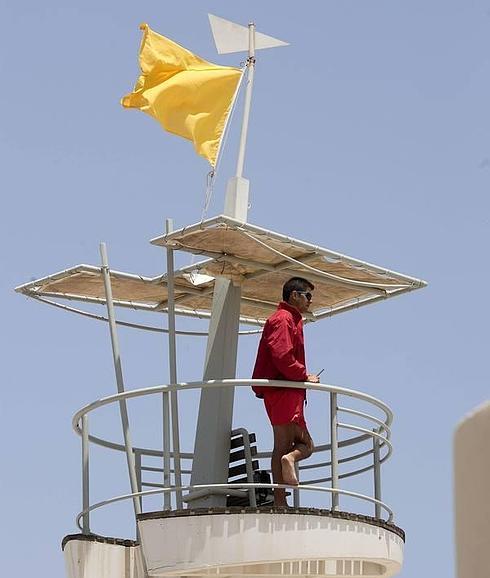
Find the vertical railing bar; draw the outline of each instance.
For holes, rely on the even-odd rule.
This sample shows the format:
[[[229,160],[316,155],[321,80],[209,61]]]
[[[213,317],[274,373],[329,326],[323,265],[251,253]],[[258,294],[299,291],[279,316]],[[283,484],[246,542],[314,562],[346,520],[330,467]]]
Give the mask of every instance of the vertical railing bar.
[[[167,289],[168,297],[167,302],[168,324],[169,354],[169,360],[170,382],[173,385],[177,383],[176,339],[175,308],[174,273],[174,262],[173,251],[171,247],[167,247]],[[180,448],[179,417],[178,404],[178,391],[172,391],[170,395],[172,423],[172,434],[174,473],[175,486],[182,487]],[[182,491],[176,491],[176,505],[177,509],[183,509]],[[166,234],[173,232],[173,223],[172,219],[166,219]]]
[[[82,528],[83,534],[90,534],[90,512],[87,511],[90,506],[89,483],[89,421],[88,414],[84,414],[82,417],[82,510],[87,512],[83,516]]]
[[[102,271],[108,316],[117,388],[118,392],[121,393],[125,392],[120,351],[115,316],[112,290],[106,245],[105,243],[100,243],[100,251],[102,263]],[[129,426],[129,421],[126,400],[120,400],[119,405],[124,441],[131,491],[133,494],[137,493],[137,483],[132,445]],[[133,499],[133,504],[135,515],[135,519],[141,512],[139,498],[135,496]]]
[[[170,415],[169,392],[163,392],[162,397],[162,423],[163,445],[163,483],[164,487],[170,487],[170,482],[171,459],[170,456]],[[171,506],[171,492],[164,492],[163,497],[163,507],[165,510],[169,510]]]
[[[137,480],[138,490],[140,493],[142,490],[142,458],[141,451],[137,449],[134,449],[134,456],[136,476]],[[139,497],[141,511],[143,509],[143,496]]]
[[[337,426],[337,393],[331,391],[330,396],[330,431],[331,453],[331,485],[332,489],[338,489],[338,444],[337,433],[338,435]],[[331,505],[332,511],[337,510],[339,505],[339,494],[333,491],[331,501]]]
[[[379,438],[373,435],[373,446],[374,468],[374,495],[375,499],[381,501],[381,475],[380,468],[381,464],[380,459],[380,447]],[[375,517],[380,520],[381,517],[381,508],[380,504],[376,503],[375,506]],[[376,429],[372,430],[376,433]]]
[[[293,492],[293,504],[295,508],[299,508],[300,506],[300,492],[298,489],[294,489]],[[299,482],[299,464],[295,462],[295,467],[296,475]]]

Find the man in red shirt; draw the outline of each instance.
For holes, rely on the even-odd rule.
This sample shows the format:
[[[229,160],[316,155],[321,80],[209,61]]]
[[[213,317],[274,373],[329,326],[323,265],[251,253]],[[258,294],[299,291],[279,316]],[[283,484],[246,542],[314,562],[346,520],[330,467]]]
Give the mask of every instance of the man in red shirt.
[[[283,285],[283,301],[279,303],[277,310],[266,321],[259,346],[253,374],[254,379],[282,380],[319,383],[318,376],[306,373],[302,314],[309,310],[314,284],[300,277],[293,277]],[[314,447],[305,422],[303,409],[306,397],[306,389],[300,388],[253,386],[255,394],[264,400],[265,407],[273,428],[274,442],[271,467],[274,483],[294,485],[298,485],[295,467],[295,463],[310,456]],[[285,490],[276,488],[274,492],[274,505],[279,506],[287,506],[286,494]]]

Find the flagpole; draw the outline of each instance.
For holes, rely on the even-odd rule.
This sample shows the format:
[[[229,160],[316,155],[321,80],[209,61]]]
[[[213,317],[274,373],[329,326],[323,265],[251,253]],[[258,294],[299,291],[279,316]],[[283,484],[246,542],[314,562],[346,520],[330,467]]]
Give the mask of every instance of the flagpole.
[[[243,172],[251,104],[254,75],[255,65],[255,23],[250,23],[248,27],[249,33],[249,44],[248,57],[246,66],[248,71],[247,76],[246,88],[242,123],[237,163],[235,176],[228,181],[225,200],[224,214],[239,220],[246,222],[247,218],[249,201],[249,181],[243,177]]]
[[[236,171],[236,177],[242,177],[243,173],[245,153],[251,105],[255,66],[255,24],[251,22],[248,26],[249,30],[249,54],[247,62],[247,69],[248,69],[246,90],[242,125],[239,148]]]
[[[230,443],[233,419],[234,388],[203,389],[201,393],[195,441],[191,480],[191,485],[207,484],[227,481],[229,476]],[[214,286],[212,312],[209,330],[203,381],[235,377],[238,343],[241,296],[241,286],[224,277],[217,276]],[[252,22],[249,26],[249,56],[247,62],[248,71],[244,110],[236,175],[228,181],[225,201],[224,214],[246,223],[248,208],[248,180],[242,177],[253,83],[253,74],[255,62],[255,26]],[[186,499],[192,508],[226,507],[226,496],[210,491],[207,496],[189,494]],[[219,419],[215,418],[219,407]]]

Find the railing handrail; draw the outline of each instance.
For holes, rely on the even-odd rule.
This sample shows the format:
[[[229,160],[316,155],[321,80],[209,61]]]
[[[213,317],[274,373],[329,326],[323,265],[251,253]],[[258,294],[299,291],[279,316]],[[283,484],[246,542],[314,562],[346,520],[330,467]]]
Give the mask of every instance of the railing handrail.
[[[126,451],[124,445],[115,443],[93,435],[89,435],[89,441],[97,445],[122,452]],[[338,442],[338,448],[348,447],[367,440],[371,438],[372,434],[365,434],[353,437]],[[134,446],[133,449],[135,453],[139,453],[146,456],[159,457],[163,457],[163,451],[155,449],[145,448]],[[330,451],[331,445],[330,443],[315,445],[314,453],[319,453],[323,451]],[[257,459],[271,458],[272,451],[261,451],[256,454]],[[180,459],[187,459],[192,460],[194,456],[194,452],[179,452]],[[81,435],[80,427],[73,430],[79,435]],[[170,454],[173,458],[173,453],[171,450]],[[363,457],[361,454],[357,457]],[[300,466],[301,469],[306,466]]]
[[[307,382],[294,382],[283,380],[249,379],[224,379],[222,380],[215,380],[186,382],[175,384],[160,385],[136,389],[129,389],[123,392],[101,398],[83,407],[75,413],[72,419],[72,426],[77,435],[82,435],[79,423],[83,416],[101,407],[120,401],[148,395],[176,391],[186,391],[196,389],[224,387],[244,387],[254,385],[259,385],[273,387],[285,387],[312,390],[349,396],[373,404],[386,414],[385,424],[389,429],[393,420],[393,414],[390,408],[380,400],[362,392],[338,386]],[[93,443],[97,443],[96,439],[92,439]]]
[[[388,452],[381,459],[381,463],[385,462],[392,454],[392,448],[389,442],[391,434],[390,426],[393,418],[393,414],[388,406],[376,398],[362,392],[338,386],[323,384],[314,384],[310,382],[291,382],[283,380],[225,379],[227,380],[216,380],[189,382],[172,385],[162,385],[130,390],[102,398],[84,406],[73,416],[72,425],[75,432],[81,436],[80,422],[83,416],[99,408],[125,399],[173,391],[184,391],[206,387],[235,386],[265,385],[273,387],[294,387],[345,395],[359,399],[367,403],[372,403],[385,413],[386,418],[384,422],[376,417],[365,413],[339,406],[337,411],[349,413],[372,421],[378,425],[378,432],[386,431],[386,438],[378,434],[381,440],[380,449],[384,447],[386,439],[388,446]],[[338,441],[339,449],[361,443],[373,437],[373,432],[366,430],[366,433]],[[109,449],[124,452],[125,448],[123,444],[118,444],[93,435],[89,435],[90,442]],[[134,447],[134,452],[145,456],[162,457],[164,451],[147,448]],[[326,443],[315,446],[314,454],[331,450],[331,443]],[[329,461],[317,464],[300,465],[299,470],[331,465]],[[273,450],[257,452],[256,459],[270,458]],[[364,457],[367,452],[361,452],[339,462],[352,461]],[[191,452],[179,452],[180,458],[192,460],[195,455]],[[342,478],[358,474],[359,470],[355,470],[350,474],[343,474]],[[372,448],[368,453],[373,454]],[[173,451],[169,454],[173,457]]]
[[[180,473],[180,459],[193,459],[193,454],[177,451],[171,453],[170,446],[165,449],[165,436],[169,437],[169,432],[164,433],[164,451],[133,447],[129,450],[124,446],[89,434],[88,414],[102,407],[116,403],[125,404],[128,399],[160,394],[165,397],[178,392],[209,388],[264,386],[311,390],[329,394],[330,402],[330,417],[325,419],[330,425],[330,443],[318,446],[314,452],[330,451],[330,461],[307,465],[304,469],[310,470],[328,466],[332,469],[330,476],[309,480],[294,488],[294,505],[299,507],[299,494],[302,489],[330,493],[332,500],[332,510],[338,510],[339,494],[362,499],[375,504],[376,518],[380,518],[382,509],[387,510],[390,522],[394,514],[381,500],[380,465],[392,455],[392,445],[390,441],[393,416],[391,409],[382,401],[366,393],[334,385],[306,382],[293,382],[282,380],[251,379],[247,378],[200,381],[161,385],[124,391],[98,399],[86,405],[76,412],[71,422],[75,432],[82,437],[83,472],[83,510],[77,519],[77,525],[82,516],[84,521],[83,532],[89,532],[88,513],[97,507],[132,497],[141,512],[143,496],[164,493],[164,509],[170,509],[172,491],[176,496],[177,502],[182,504],[182,490],[227,489],[228,494],[233,495],[244,491],[249,494],[251,506],[256,504],[255,488],[269,488],[292,487],[285,485],[253,483],[252,458],[250,454],[246,460],[248,484],[222,483],[193,486],[185,486],[176,478],[173,487],[170,481],[172,455],[175,469],[177,460]],[[132,493],[90,506],[88,490],[88,446],[90,442],[98,445],[132,454],[138,463],[136,488],[131,487]],[[164,476],[163,485],[154,490],[142,491],[142,456],[164,456],[163,472]],[[339,480],[360,474],[374,469],[374,498],[339,488]],[[382,419],[362,411],[341,406],[337,401],[338,396],[349,397],[375,407],[384,414]],[[372,464],[340,473],[338,468],[341,463],[358,460],[369,455],[374,456]],[[368,451],[356,449],[349,455],[339,459],[338,450],[343,447],[353,446],[371,439],[373,446]],[[338,414],[343,412],[370,422],[370,426],[363,427],[338,421]],[[341,429],[354,431],[357,435],[338,441],[338,433]],[[271,451],[255,453],[254,459],[263,459],[271,456]],[[315,485],[322,482],[332,482],[329,488]]]
[[[94,510],[107,505],[121,501],[144,496],[154,495],[167,492],[177,492],[199,490],[224,489],[228,490],[265,488],[269,489],[279,488],[322,492],[334,494],[339,494],[364,500],[374,504],[384,509],[388,514],[387,523],[393,522],[393,511],[384,502],[360,493],[342,489],[318,486],[299,485],[293,486],[284,484],[250,483],[228,483],[226,484],[211,484],[189,485],[181,486],[177,487],[173,486],[143,491],[122,495],[98,502],[83,510],[77,515],[76,520],[77,526],[81,529],[80,522],[81,518]]]

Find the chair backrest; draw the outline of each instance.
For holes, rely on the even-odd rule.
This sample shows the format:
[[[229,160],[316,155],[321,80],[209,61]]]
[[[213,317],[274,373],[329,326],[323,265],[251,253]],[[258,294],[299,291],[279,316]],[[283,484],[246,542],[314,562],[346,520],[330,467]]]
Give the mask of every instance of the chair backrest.
[[[256,435],[242,428],[232,431],[230,447],[230,452],[229,483],[270,483],[271,479],[269,473],[265,470],[259,470],[259,461],[253,458],[257,455],[256,439]],[[273,499],[271,490],[267,488],[256,488],[251,499],[250,491],[244,491],[242,496],[228,496],[227,501],[227,506],[258,506],[272,503]]]

